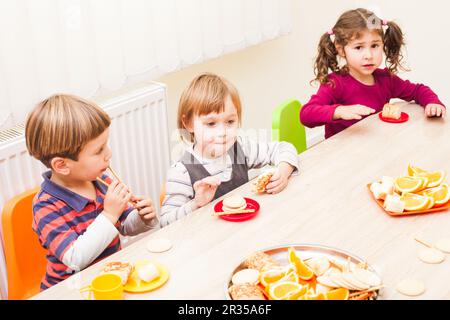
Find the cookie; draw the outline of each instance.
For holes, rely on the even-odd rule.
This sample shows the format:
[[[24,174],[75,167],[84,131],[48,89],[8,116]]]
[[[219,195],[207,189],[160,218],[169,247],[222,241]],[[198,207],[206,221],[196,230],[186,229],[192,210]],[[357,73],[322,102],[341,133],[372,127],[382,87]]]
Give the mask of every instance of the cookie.
[[[172,243],[170,240],[162,238],[158,238],[156,239],[152,239],[148,241],[147,246],[147,250],[154,253],[159,253],[167,251],[171,249],[172,247]]]
[[[433,264],[438,264],[444,261],[445,259],[445,255],[439,250],[435,248],[425,248],[421,250],[420,249],[418,256],[420,260],[426,263]]]
[[[398,292],[404,295],[411,296],[418,296],[424,293],[425,291],[425,286],[423,282],[419,280],[413,279],[405,279],[399,283],[396,288]]]

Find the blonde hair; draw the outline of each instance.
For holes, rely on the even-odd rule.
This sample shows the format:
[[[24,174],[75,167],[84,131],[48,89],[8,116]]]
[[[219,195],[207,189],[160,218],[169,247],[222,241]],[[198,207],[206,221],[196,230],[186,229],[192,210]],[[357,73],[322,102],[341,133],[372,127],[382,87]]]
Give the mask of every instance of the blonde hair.
[[[28,116],[26,123],[25,135],[27,148],[30,155],[41,161],[44,165],[50,168],[50,162],[55,157],[59,157],[68,158],[76,161],[81,150],[90,140],[94,139],[104,132],[110,126],[111,120],[107,113],[94,103],[73,95],[61,94],[56,94],[40,102],[31,112]]]
[[[230,97],[237,111],[239,123],[241,119],[241,103],[238,91],[231,83],[224,78],[211,73],[205,73],[195,77],[181,95],[179,104],[177,120],[177,126],[181,131],[181,138],[193,142],[194,138],[193,133],[187,134],[185,131],[190,123],[191,124],[194,116],[205,115],[212,113],[219,113],[224,111],[226,97]]]

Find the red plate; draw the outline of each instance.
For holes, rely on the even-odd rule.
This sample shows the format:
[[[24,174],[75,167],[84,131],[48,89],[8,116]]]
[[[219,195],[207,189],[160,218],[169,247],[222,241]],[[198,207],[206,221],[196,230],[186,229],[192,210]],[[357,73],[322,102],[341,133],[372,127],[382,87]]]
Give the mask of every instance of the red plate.
[[[220,218],[227,221],[236,222],[240,222],[252,219],[253,218],[258,214],[260,207],[259,203],[256,201],[252,199],[248,198],[244,198],[246,201],[247,205],[245,209],[254,209],[255,211],[256,212],[239,214],[220,215],[219,218]],[[222,212],[223,200],[220,200],[214,207],[214,211],[217,212]]]
[[[382,121],[392,123],[401,123],[405,122],[409,120],[409,115],[407,113],[401,112],[401,117],[399,119],[387,118],[386,118],[382,116],[382,112],[380,112],[379,115],[379,117]]]

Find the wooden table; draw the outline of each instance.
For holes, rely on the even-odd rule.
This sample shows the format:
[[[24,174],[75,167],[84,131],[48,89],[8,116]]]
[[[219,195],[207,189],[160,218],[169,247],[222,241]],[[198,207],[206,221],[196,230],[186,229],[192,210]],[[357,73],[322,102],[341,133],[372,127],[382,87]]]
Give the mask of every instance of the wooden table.
[[[155,260],[167,266],[171,273],[169,281],[159,290],[143,294],[126,294],[126,299],[225,299],[225,283],[233,269],[250,253],[269,247],[285,244],[318,244],[340,248],[363,258],[380,271],[386,287],[383,292],[382,299],[403,299],[408,298],[397,293],[395,287],[402,279],[411,277],[423,280],[426,286],[426,293],[414,299],[450,299],[450,255],[442,264],[432,265],[423,263],[416,256],[421,246],[413,240],[416,235],[431,242],[443,237],[450,237],[450,211],[426,215],[394,218],[384,213],[372,199],[365,185],[385,175],[396,176],[406,175],[408,163],[430,170],[446,170],[450,175],[450,127],[445,119],[426,119],[422,107],[412,104],[402,106],[410,116],[410,120],[402,124],[392,124],[381,122],[376,114],[301,154],[300,158],[301,174],[292,178],[287,188],[281,194],[257,196],[251,193],[250,182],[232,192],[255,199],[261,204],[261,210],[257,218],[243,223],[231,223],[211,216],[213,203],[131,245],[123,250],[38,295],[33,299],[82,299],[76,287],[87,285],[106,262],[113,261],[133,262],[142,259]],[[160,237],[168,238],[175,244],[170,251],[160,254],[149,253],[146,249],[148,239]]]

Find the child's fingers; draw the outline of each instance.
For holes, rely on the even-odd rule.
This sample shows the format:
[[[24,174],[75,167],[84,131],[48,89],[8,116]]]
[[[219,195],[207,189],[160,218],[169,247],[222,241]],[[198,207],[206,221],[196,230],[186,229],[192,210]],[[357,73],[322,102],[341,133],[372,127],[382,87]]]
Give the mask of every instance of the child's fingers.
[[[141,196],[132,195],[131,199],[130,200],[134,202],[139,202],[143,200],[144,198],[145,197]]]
[[[154,213],[154,211],[155,211],[153,207],[146,207],[144,208],[139,211],[139,215],[145,217],[146,215]]]
[[[212,186],[217,186],[221,184],[221,182],[219,178],[215,176],[209,176],[211,177],[207,177],[201,180],[203,183]]]
[[[117,187],[118,183],[117,181],[113,181],[108,187],[107,192],[108,193],[110,194],[115,191],[116,187]]]
[[[280,192],[284,189],[283,183],[279,183],[278,185],[272,188],[266,190],[267,193],[272,194],[276,194]]]
[[[358,114],[349,114],[346,118],[345,116],[345,120],[361,120],[362,118],[362,116]]]
[[[373,113],[376,111],[373,109],[365,106],[361,106],[357,111],[358,114],[361,115],[368,115]]]
[[[436,108],[437,107],[433,106],[429,109],[431,109],[431,116],[436,116]]]
[[[279,171],[280,170],[275,170],[275,171],[270,180],[271,181],[275,181],[279,179],[280,179],[281,175]]]
[[[153,204],[151,200],[149,199],[143,199],[145,200],[138,201],[135,206],[137,209],[146,208],[153,208]]]
[[[117,189],[118,195],[122,198],[124,198],[128,196],[128,200],[129,199],[131,198],[131,194],[128,192],[128,188],[125,185],[121,184],[117,187]]]
[[[144,216],[142,217],[146,220],[149,220],[154,218],[156,217],[156,213],[154,212],[150,212],[152,213],[147,214]]]
[[[271,183],[268,183],[266,187],[266,191],[268,191],[274,188],[275,188],[282,182],[281,177],[280,175],[277,179],[273,179],[273,176],[272,178],[270,182]]]

